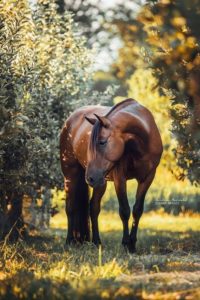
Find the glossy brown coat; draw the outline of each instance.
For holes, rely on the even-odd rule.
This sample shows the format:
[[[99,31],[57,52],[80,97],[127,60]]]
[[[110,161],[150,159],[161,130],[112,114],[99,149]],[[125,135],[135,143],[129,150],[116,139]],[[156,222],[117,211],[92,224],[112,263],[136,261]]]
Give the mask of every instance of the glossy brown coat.
[[[151,112],[136,101],[132,99],[127,99],[113,107],[99,106],[89,106],[78,109],[68,118],[62,130],[61,134],[60,145],[61,165],[65,180],[65,189],[67,194],[66,209],[68,220],[68,228],[67,243],[74,241],[82,241],[90,239],[89,228],[89,214],[91,218],[92,228],[92,239],[95,244],[99,244],[100,240],[98,226],[98,217],[100,210],[100,201],[106,189],[106,180],[114,181],[115,188],[119,203],[119,212],[123,225],[123,237],[122,242],[131,252],[135,251],[136,240],[138,224],[143,211],[144,201],[146,193],[154,178],[156,169],[159,163],[162,152],[162,143],[160,135]],[[129,235],[128,221],[130,216],[130,209],[127,196],[126,183],[127,179],[136,179],[138,183],[135,203],[133,207],[133,224]],[[88,185],[93,186],[93,194],[89,204]]]

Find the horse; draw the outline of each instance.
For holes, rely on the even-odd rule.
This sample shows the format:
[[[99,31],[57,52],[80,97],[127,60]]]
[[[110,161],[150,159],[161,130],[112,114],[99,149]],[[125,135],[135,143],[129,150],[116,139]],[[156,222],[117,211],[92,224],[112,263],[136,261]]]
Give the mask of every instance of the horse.
[[[123,231],[122,244],[132,253],[136,251],[137,232],[139,221],[143,213],[145,196],[155,176],[156,169],[159,164],[163,149],[161,137],[153,116],[151,112],[146,108],[133,99],[129,98],[111,107],[98,105],[94,106],[86,106],[78,109],[68,117],[62,129],[60,137],[60,152],[61,168],[64,175],[64,185],[67,196],[66,201],[66,211],[68,222],[68,230],[66,243],[90,241],[90,218],[92,227],[92,242],[98,246],[101,244],[98,225],[98,218],[100,211],[101,199],[105,192],[107,181],[113,181],[119,204],[119,213],[123,226]],[[128,179],[136,179],[138,184],[136,194],[136,200],[132,212],[133,220],[132,227],[129,234],[130,205],[128,200],[126,183]],[[88,190],[89,186],[93,188],[91,200],[90,202]]]

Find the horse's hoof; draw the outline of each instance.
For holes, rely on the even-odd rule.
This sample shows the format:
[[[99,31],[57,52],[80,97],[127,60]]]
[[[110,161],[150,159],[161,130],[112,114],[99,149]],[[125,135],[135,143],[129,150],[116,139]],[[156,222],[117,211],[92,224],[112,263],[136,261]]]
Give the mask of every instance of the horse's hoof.
[[[98,248],[102,245],[101,242],[101,240],[92,240],[92,243]]]
[[[136,249],[135,245],[131,245],[129,242],[128,249],[129,253],[132,254],[136,253]]]
[[[127,243],[122,242],[122,245],[125,251],[128,252],[129,250],[129,244]]]
[[[130,238],[128,236],[127,238],[123,238],[122,241],[122,245],[126,247],[128,246],[130,242]]]
[[[74,245],[77,243],[76,239],[73,237],[69,237],[71,238],[67,238],[66,241],[65,245],[67,246]]]

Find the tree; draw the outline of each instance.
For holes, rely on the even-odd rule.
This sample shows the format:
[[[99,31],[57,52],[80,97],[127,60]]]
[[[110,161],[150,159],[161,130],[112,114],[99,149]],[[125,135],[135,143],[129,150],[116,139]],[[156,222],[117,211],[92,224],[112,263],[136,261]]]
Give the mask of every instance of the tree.
[[[28,75],[32,66],[34,54],[34,43],[33,24],[30,19],[30,11],[26,1],[10,1],[0,1],[0,75],[1,79],[0,84],[0,141],[1,139],[0,148],[0,198],[1,214],[4,214],[4,222],[1,229],[1,236],[7,234],[13,227],[12,236],[14,239],[19,233],[19,229],[22,228],[21,211],[22,207],[23,187],[24,178],[27,173],[28,151],[27,142],[29,138],[25,108],[25,101],[27,93],[26,87],[28,80]]]

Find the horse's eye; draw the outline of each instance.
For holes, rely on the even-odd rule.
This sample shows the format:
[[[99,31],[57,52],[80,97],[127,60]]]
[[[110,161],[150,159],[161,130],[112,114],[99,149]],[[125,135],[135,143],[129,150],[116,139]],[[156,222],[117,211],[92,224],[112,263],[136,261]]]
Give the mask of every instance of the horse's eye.
[[[107,141],[108,140],[100,140],[99,143],[100,146],[102,146],[106,145]]]

